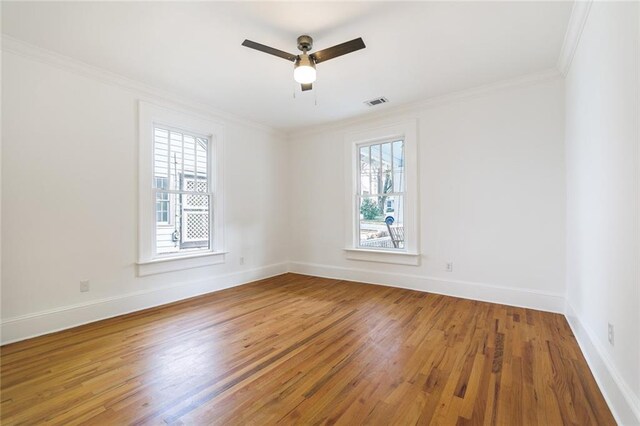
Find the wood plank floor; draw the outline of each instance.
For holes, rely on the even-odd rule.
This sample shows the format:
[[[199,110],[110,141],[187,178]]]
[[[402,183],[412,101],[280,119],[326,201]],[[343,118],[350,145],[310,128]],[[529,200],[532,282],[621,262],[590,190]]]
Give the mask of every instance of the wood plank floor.
[[[1,347],[1,420],[3,425],[24,424],[250,424],[422,424],[445,425],[486,424],[513,425],[605,425],[616,424],[598,389],[565,319],[560,315],[380,286],[288,274],[275,278]]]

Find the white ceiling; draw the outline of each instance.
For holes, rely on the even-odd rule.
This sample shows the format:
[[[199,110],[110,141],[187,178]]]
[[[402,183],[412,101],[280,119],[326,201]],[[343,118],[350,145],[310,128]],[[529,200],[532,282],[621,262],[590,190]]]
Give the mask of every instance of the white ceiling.
[[[13,37],[162,89],[174,91],[234,114],[284,130],[318,124],[371,112],[362,101],[385,95],[391,103],[377,108],[387,108],[555,67],[571,11],[572,2],[277,2],[10,2],[2,1],[2,31]],[[307,33],[314,38],[314,51],[362,36],[366,49],[318,65],[318,81],[313,92],[299,93],[294,100],[293,65],[285,60],[243,47],[241,43],[245,38],[297,54],[296,37]]]

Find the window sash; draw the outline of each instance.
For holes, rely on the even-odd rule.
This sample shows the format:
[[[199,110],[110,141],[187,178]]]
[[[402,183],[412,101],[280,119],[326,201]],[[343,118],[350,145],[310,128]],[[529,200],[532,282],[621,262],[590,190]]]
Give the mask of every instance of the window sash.
[[[376,195],[394,193],[398,194],[407,192],[396,190],[406,186],[405,151],[405,142],[404,138],[393,138],[372,142],[356,144],[356,193],[361,195]],[[385,181],[388,173],[391,179],[391,192],[384,192]],[[394,154],[395,148],[399,143],[401,147],[401,155],[398,159]],[[363,177],[367,177],[369,181],[368,190],[366,194],[363,185]],[[363,163],[362,157],[363,147],[365,150],[365,163]],[[374,161],[377,161],[378,166],[374,172]],[[374,157],[373,147],[376,147],[376,153]],[[375,186],[377,192],[371,192]],[[398,176],[400,177],[399,182],[395,181]]]
[[[155,172],[155,178],[153,182],[153,187],[158,188],[158,179],[167,179],[167,189],[180,189],[179,186],[183,184],[182,179],[188,176],[196,182],[205,181],[209,189],[212,184],[211,156],[212,142],[211,137],[202,135],[194,132],[154,122],[152,131],[153,161],[153,168]],[[185,139],[190,139],[193,147],[187,150]],[[165,132],[167,136],[158,136],[157,131]],[[158,142],[162,144],[158,153]],[[187,169],[187,163],[191,165],[191,170]],[[156,169],[159,161],[161,169]],[[164,142],[157,141],[162,138]],[[176,155],[180,156],[178,162]]]
[[[154,188],[152,192],[156,194],[161,192],[175,194],[174,203],[177,203],[177,197],[181,195],[191,195],[204,196],[208,197],[207,208],[191,209],[187,214],[201,214],[206,212],[208,216],[208,239],[199,241],[207,241],[207,247],[195,248],[186,247],[175,251],[167,252],[160,252],[157,247],[158,229],[157,225],[167,225],[164,223],[155,221],[152,234],[153,240],[153,254],[155,258],[167,258],[174,257],[179,258],[180,256],[194,253],[213,252],[215,239],[215,208],[216,198],[212,192],[200,192],[173,190],[163,190]],[[184,223],[179,229],[181,234],[185,232]],[[188,243],[193,240],[183,240]]]
[[[355,247],[363,249],[381,251],[385,251],[404,252],[408,251],[406,240],[403,243],[403,248],[387,247],[375,247],[362,244],[361,234],[362,230],[362,220],[360,217],[360,211],[362,200],[366,198],[378,198],[378,195],[362,195],[358,194],[355,198],[354,207],[354,211],[356,212],[355,225],[355,229],[356,233],[355,238]],[[407,198],[404,193],[396,193],[392,194],[388,193],[383,196],[390,197],[394,196],[401,197],[402,201],[401,209],[405,213],[407,206]],[[404,234],[406,238],[406,231]]]

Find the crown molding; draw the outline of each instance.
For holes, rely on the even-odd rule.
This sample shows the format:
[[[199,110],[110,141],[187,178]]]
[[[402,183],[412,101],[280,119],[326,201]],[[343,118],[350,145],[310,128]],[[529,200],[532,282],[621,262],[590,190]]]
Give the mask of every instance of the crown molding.
[[[581,36],[591,8],[592,0],[583,0],[574,2],[562,47],[557,63],[557,68],[562,75],[566,76],[569,71],[574,56],[580,41]]]
[[[146,99],[171,105],[178,105],[186,109],[237,124],[250,127],[282,138],[305,136],[325,131],[336,130],[382,118],[415,112],[453,102],[480,96],[496,91],[532,85],[563,77],[557,69],[547,70],[472,88],[425,99],[419,101],[386,108],[359,116],[313,126],[294,129],[288,131],[279,129],[220,110],[200,100],[186,97],[176,93],[140,82],[106,70],[22,41],[7,35],[1,34],[0,52],[8,52],[93,79],[126,90]]]
[[[177,105],[184,109],[191,110],[196,113],[239,125],[245,126],[284,138],[286,134],[280,130],[262,123],[256,122],[218,109],[200,100],[184,96],[168,90],[163,89],[143,83],[69,57],[22,41],[2,33],[0,49],[3,53],[8,52],[86,77],[123,89],[147,100],[153,100],[170,105]]]
[[[346,119],[305,128],[295,129],[288,133],[289,138],[301,138],[329,131],[336,131],[367,123],[371,121],[383,119],[391,119],[404,114],[415,114],[423,110],[432,108],[455,102],[476,98],[485,95],[505,90],[529,86],[553,80],[559,80],[563,76],[554,68],[540,72],[528,74],[518,77],[459,91],[452,92],[442,95],[425,99],[415,102],[400,105],[396,107],[384,108],[379,111]]]

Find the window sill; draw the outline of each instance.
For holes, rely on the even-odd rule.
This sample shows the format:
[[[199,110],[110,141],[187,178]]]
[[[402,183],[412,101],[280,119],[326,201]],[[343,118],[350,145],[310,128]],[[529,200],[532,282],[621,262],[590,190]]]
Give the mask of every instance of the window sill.
[[[352,260],[397,264],[416,266],[420,264],[421,255],[418,253],[414,253],[399,251],[389,251],[353,248],[345,248],[346,258]]]
[[[144,276],[169,272],[200,267],[224,263],[226,252],[207,252],[205,253],[197,253],[171,257],[162,257],[147,261],[141,261],[137,263],[138,276]]]

